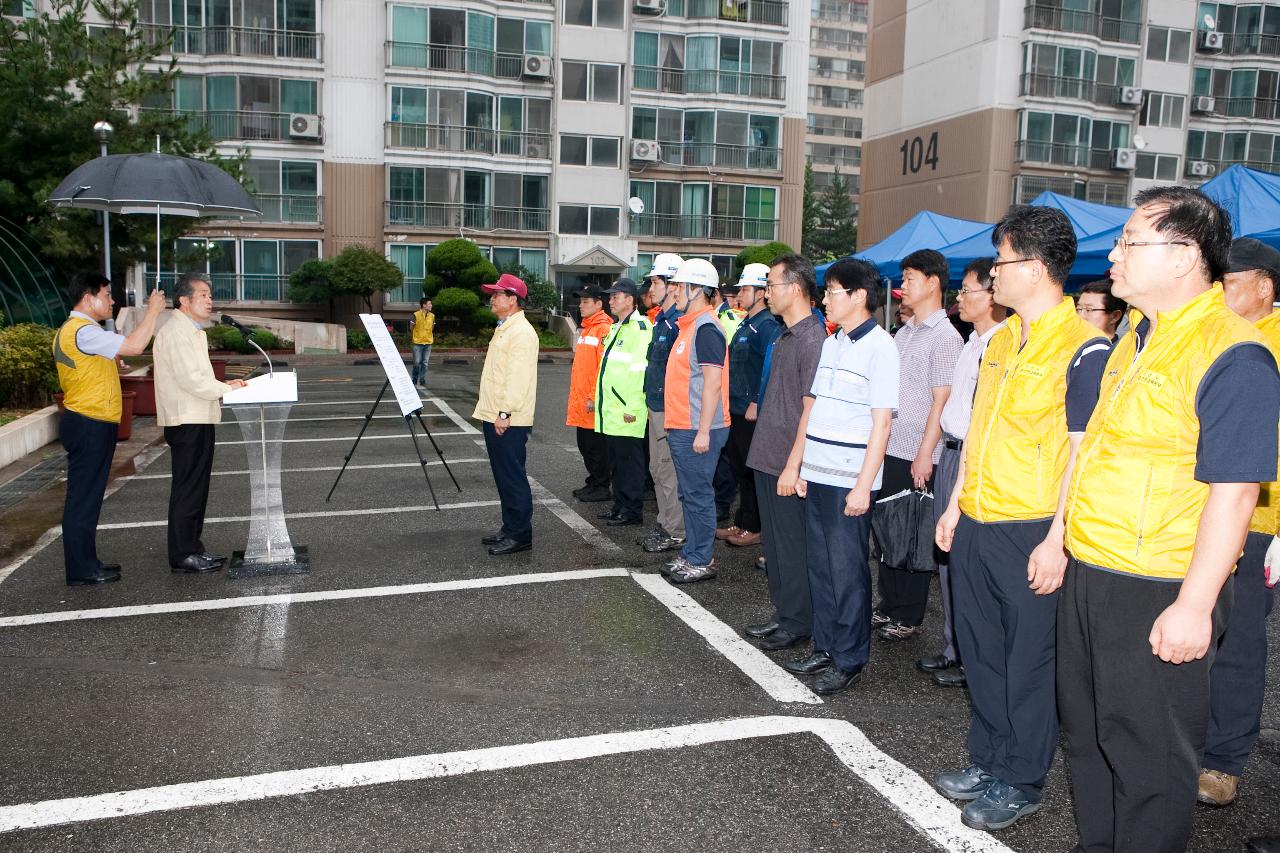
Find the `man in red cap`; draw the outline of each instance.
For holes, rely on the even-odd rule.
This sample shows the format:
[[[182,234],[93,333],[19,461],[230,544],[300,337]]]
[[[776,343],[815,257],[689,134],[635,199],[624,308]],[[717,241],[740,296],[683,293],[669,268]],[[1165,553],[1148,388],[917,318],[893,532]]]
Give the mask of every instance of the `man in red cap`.
[[[528,550],[532,547],[532,497],[526,474],[526,446],[533,423],[537,382],[538,336],[523,312],[528,289],[522,280],[512,274],[502,274],[496,283],[481,287],[489,296],[491,308],[498,318],[498,326],[489,344],[482,372],[477,403],[473,417],[483,422],[485,443],[501,503],[502,525],[500,530],[482,539],[490,555],[503,555]]]

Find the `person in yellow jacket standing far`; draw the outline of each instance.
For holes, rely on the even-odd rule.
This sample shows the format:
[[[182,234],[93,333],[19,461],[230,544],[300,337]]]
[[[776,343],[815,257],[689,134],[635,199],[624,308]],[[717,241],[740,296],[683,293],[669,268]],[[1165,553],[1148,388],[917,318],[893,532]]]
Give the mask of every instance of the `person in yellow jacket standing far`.
[[[538,335],[523,313],[528,287],[517,277],[506,272],[494,284],[482,286],[482,290],[490,296],[490,307],[498,318],[498,326],[489,343],[482,371],[477,402],[473,417],[483,422],[484,439],[501,504],[502,526],[498,531],[481,539],[491,555],[503,555],[528,550],[532,547],[532,496],[526,473],[526,449],[534,418],[539,344]]]
[[[1113,294],[1132,305],[1131,327],[1110,356],[1097,405],[1081,443],[1068,494],[1065,544],[1071,557],[1060,599],[1057,641],[1058,704],[1073,790],[1080,850],[1122,853],[1176,853],[1185,850],[1190,834],[1209,708],[1210,672],[1233,596],[1232,572],[1239,559],[1262,483],[1276,480],[1280,374],[1259,330],[1226,306],[1220,280],[1227,266],[1232,227],[1227,214],[1199,190],[1169,186],[1143,190],[1110,255]]]
[[[415,385],[425,388],[430,354],[434,339],[434,330],[435,316],[432,310],[432,301],[424,296],[420,301],[420,308],[414,314],[411,323],[413,350],[413,363],[412,380]]]
[[[583,502],[611,501],[610,478],[611,465],[606,440],[595,428],[596,387],[606,338],[614,321],[603,308],[604,293],[592,285],[578,292],[581,326],[575,342],[565,425],[575,428],[577,445],[587,471],[586,483],[572,493]],[[609,516],[608,511],[599,517]]]
[[[595,415],[595,431],[607,441],[612,477],[613,505],[609,513],[602,515],[610,527],[643,524],[643,493],[645,477],[645,438],[647,411],[644,387],[648,348],[652,338],[652,327],[647,318],[637,309],[638,287],[630,278],[621,278],[606,291],[611,311],[617,319],[604,341],[604,351],[597,381]]]

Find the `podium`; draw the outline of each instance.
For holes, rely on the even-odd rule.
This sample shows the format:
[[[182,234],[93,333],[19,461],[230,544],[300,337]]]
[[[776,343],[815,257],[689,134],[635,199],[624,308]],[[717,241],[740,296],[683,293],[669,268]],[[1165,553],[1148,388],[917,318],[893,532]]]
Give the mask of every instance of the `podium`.
[[[231,579],[308,573],[309,559],[306,546],[292,546],[285,519],[281,486],[281,466],[282,440],[292,404],[297,402],[297,374],[293,372],[273,372],[250,380],[245,387],[233,390],[224,395],[223,402],[234,411],[244,437],[250,475],[251,507],[249,537],[244,551],[234,551],[226,575]]]

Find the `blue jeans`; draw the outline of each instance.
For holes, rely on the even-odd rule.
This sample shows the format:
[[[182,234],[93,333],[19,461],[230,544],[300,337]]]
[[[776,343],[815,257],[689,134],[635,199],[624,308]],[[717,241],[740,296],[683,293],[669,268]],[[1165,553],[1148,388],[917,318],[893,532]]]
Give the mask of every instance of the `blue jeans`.
[[[412,381],[416,384],[420,383],[425,385],[427,376],[428,362],[432,346],[431,344],[413,344],[413,360]]]
[[[686,541],[680,556],[693,566],[705,566],[711,563],[715,533],[716,513],[713,477],[729,432],[728,427],[710,430],[710,446],[706,453],[694,453],[693,446],[696,430],[688,429],[671,429],[667,431],[668,442],[676,474],[685,528]]]

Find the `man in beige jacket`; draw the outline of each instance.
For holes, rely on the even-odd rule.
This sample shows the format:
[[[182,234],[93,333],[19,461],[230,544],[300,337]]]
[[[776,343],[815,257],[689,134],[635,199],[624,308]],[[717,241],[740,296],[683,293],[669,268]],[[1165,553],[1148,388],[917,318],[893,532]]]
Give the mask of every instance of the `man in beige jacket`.
[[[239,379],[226,384],[215,379],[209,357],[207,337],[203,327],[210,322],[213,306],[209,280],[201,275],[188,273],[179,278],[174,291],[175,313],[155,336],[153,369],[158,421],[172,454],[172,474],[168,518],[168,556],[173,573],[201,573],[219,570],[226,559],[208,554],[200,538],[206,510],[214,452],[214,425],[221,421],[220,399],[226,392],[246,384]]]
[[[482,539],[490,555],[503,555],[528,550],[532,547],[532,496],[526,473],[526,446],[533,423],[537,383],[538,336],[523,312],[527,291],[526,283],[512,274],[503,274],[495,284],[483,286],[482,290],[490,295],[490,306],[498,318],[499,324],[489,344],[482,372],[477,403],[473,417],[483,422],[485,443],[501,503],[502,525],[500,530]]]

